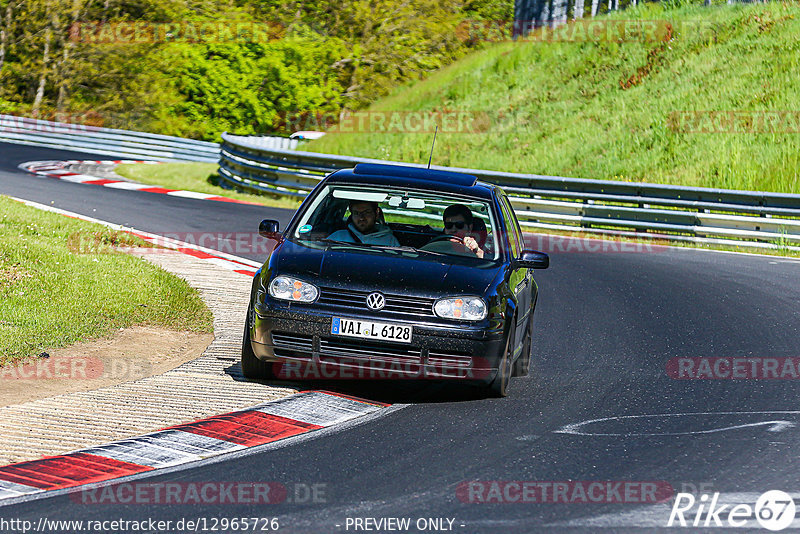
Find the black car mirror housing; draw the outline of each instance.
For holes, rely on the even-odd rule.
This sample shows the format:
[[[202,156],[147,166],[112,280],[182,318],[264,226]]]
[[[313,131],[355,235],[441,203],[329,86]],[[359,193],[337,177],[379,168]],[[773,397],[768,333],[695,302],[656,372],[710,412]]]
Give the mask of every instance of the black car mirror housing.
[[[265,238],[270,239],[278,240],[281,236],[279,229],[279,221],[269,219],[265,219],[260,222],[259,228],[259,235]]]
[[[514,259],[512,262],[513,268],[545,269],[549,268],[549,256],[545,253],[533,250],[523,250],[518,258]]]

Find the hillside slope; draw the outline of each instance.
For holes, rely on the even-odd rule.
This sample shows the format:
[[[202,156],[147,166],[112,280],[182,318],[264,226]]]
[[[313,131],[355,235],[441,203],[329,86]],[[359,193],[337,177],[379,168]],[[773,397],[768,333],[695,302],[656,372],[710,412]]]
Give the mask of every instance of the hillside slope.
[[[657,39],[634,37],[626,41],[579,42],[532,41],[495,43],[417,83],[403,87],[373,105],[370,110],[449,110],[487,113],[492,123],[482,133],[443,133],[437,138],[433,162],[443,165],[566,176],[800,193],[800,7],[796,4],[772,3],[707,7],[686,5],[672,9],[649,3],[612,15],[611,19],[655,21],[662,31]],[[332,133],[308,146],[314,151],[426,163],[432,136],[427,133],[370,133]],[[697,114],[705,111],[733,113]]]

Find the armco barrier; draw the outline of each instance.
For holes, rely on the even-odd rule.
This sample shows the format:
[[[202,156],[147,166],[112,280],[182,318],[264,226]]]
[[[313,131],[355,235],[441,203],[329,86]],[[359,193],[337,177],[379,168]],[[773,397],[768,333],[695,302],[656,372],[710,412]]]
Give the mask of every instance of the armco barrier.
[[[219,160],[220,145],[215,143],[149,133],[50,121],[0,114],[0,141],[129,158],[160,161],[186,161],[215,162]],[[251,144],[266,149],[295,149],[299,140],[281,137],[249,137]]]
[[[432,166],[436,169],[470,173],[483,181],[501,185],[509,195],[522,225],[531,228],[585,231],[645,237],[665,237],[672,240],[721,242],[746,246],[794,247],[789,244],[800,242],[800,195],[583,179]],[[268,148],[253,138],[223,133],[219,169],[222,179],[234,186],[284,196],[304,196],[328,173],[360,163],[386,163],[415,166],[410,164],[362,158]]]
[[[433,168],[473,174],[481,180],[501,185],[509,195],[523,226],[530,228],[585,231],[618,235],[648,237],[666,237],[672,240],[719,242],[748,246],[791,248],[800,241],[800,195],[569,178],[434,166]],[[0,114],[0,141],[147,160],[219,162],[220,177],[233,186],[282,196],[303,197],[328,173],[364,162],[406,164],[380,160],[295,151],[298,140],[275,137],[252,137],[223,134],[220,144],[147,133],[38,120]]]
[[[184,161],[217,162],[219,158],[219,144],[155,134],[33,119],[8,115],[0,115],[0,141],[14,143],[60,149],[127,158],[162,161]]]

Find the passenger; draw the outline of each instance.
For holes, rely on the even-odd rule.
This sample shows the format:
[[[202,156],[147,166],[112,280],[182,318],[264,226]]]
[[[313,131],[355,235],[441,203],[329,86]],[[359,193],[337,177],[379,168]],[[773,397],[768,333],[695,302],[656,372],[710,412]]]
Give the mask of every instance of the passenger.
[[[335,241],[392,246],[400,246],[400,244],[388,226],[378,222],[382,214],[381,210],[377,203],[365,201],[353,200],[349,205],[351,215],[346,229],[339,230],[331,234],[328,238]]]
[[[484,258],[484,251],[480,246],[478,240],[479,238],[474,217],[468,206],[461,204],[454,204],[445,209],[443,215],[444,233],[452,237],[451,241],[457,245],[461,245],[480,258]]]

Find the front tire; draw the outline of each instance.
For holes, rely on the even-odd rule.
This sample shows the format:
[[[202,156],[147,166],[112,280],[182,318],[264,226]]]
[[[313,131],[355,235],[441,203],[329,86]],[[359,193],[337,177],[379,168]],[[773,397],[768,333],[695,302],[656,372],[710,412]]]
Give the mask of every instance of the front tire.
[[[515,327],[512,326],[509,332],[503,357],[500,362],[497,374],[493,381],[487,386],[487,392],[491,397],[498,398],[506,397],[508,393],[508,387],[509,381],[512,375],[512,364],[514,346],[513,342],[515,334]]]
[[[529,371],[531,359],[532,339],[533,322],[531,317],[528,326],[521,355],[514,363],[512,377],[521,377],[529,375]]]
[[[245,324],[243,336],[241,356],[241,367],[244,377],[250,379],[270,379],[274,378],[270,363],[259,360],[256,356],[252,347],[250,333],[250,315],[253,309],[249,309]]]

